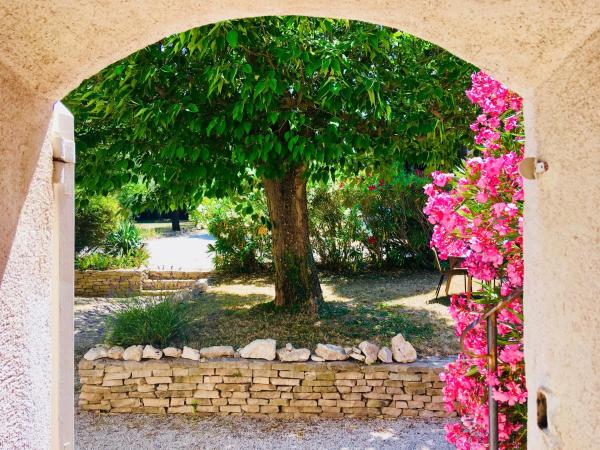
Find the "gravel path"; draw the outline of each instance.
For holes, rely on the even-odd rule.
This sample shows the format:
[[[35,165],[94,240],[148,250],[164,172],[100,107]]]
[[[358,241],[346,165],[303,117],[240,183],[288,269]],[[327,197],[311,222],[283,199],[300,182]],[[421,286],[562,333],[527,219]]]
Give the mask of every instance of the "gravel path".
[[[209,417],[130,415],[110,415],[78,412],[75,425],[77,450],[128,450],[231,449],[333,449],[390,449],[401,450],[452,449],[445,441],[443,427],[446,421],[438,419],[355,420],[351,419],[310,421],[304,420],[285,420],[231,417]]]
[[[214,237],[204,231],[186,233],[172,237],[164,237],[150,240],[146,242],[146,247],[150,254],[150,258],[147,266],[152,269],[169,270],[198,270],[205,271],[214,270],[214,266],[212,260],[212,255],[208,253],[208,245],[215,241]]]

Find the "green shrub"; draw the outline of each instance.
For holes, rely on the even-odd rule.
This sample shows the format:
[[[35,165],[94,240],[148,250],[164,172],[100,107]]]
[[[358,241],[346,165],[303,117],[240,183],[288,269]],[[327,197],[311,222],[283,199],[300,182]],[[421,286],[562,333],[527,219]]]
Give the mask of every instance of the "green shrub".
[[[309,186],[308,203],[311,244],[319,267],[332,271],[356,272],[370,269],[419,268],[432,266],[429,242],[431,227],[422,211],[425,200],[422,187],[428,182],[425,178],[400,171],[395,178],[388,181],[372,177],[346,180],[342,183],[316,184]],[[196,225],[207,229],[217,240],[209,248],[214,254],[216,269],[231,272],[251,272],[270,268],[271,258],[271,240],[266,202],[262,191],[257,190],[246,196],[216,200],[207,200],[190,216]]]
[[[205,201],[194,215],[194,219],[198,225],[208,230],[216,239],[215,243],[209,245],[209,251],[213,253],[215,268],[221,271],[237,273],[261,271],[270,267],[271,259],[271,240],[266,202],[261,192],[256,191],[241,197]]]
[[[85,249],[92,251],[96,250],[104,245],[109,234],[116,230],[122,216],[122,212],[119,203],[114,197],[108,196],[95,196],[87,198],[78,198],[75,210],[75,251],[79,252]]]
[[[106,320],[106,342],[110,345],[119,345],[125,347],[132,345],[148,344],[162,348],[172,345],[181,346],[187,341],[190,327],[190,322],[188,312],[188,305],[184,302],[171,299],[158,300],[146,299],[134,299],[128,301],[123,307],[117,310]]]
[[[97,252],[89,254],[77,255],[75,259],[75,268],[79,270],[104,270],[117,269],[138,268],[145,264],[149,258],[149,254],[143,247],[128,255],[120,256],[116,256],[109,254]]]
[[[364,225],[362,221],[360,208],[356,200],[360,190],[353,186],[346,186],[342,189],[325,185],[313,187],[309,191],[309,219],[311,243],[319,267],[334,271],[349,271],[354,272],[364,269],[365,263],[363,246],[361,242],[364,236]]]
[[[143,245],[139,230],[129,221],[122,221],[119,225],[107,238],[105,248],[108,253],[114,256],[125,256],[130,255],[142,248]]]
[[[432,267],[432,254],[429,246],[429,242],[432,230],[430,225],[422,211],[425,205],[426,198],[423,193],[423,187],[428,181],[424,178],[412,174],[402,173],[390,182],[375,180],[363,184],[363,193],[359,198],[360,208],[365,227],[366,233],[363,243],[368,251],[370,258],[370,265],[375,268],[415,268]]]

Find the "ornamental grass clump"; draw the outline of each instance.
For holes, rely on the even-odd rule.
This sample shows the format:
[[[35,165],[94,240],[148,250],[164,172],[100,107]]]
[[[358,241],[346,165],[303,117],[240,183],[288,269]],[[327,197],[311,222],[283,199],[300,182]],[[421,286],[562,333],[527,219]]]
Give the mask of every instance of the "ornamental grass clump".
[[[106,328],[106,340],[108,345],[119,345],[125,347],[133,345],[141,345],[148,344],[162,348],[172,345],[179,346],[185,343],[188,338],[190,326],[190,321],[188,317],[188,304],[183,301],[166,298],[162,300],[135,299],[129,300],[120,308],[115,310],[107,319]]]
[[[456,323],[456,335],[460,336],[466,327],[490,308],[502,302],[508,304],[498,313],[498,367],[496,372],[490,372],[483,356],[487,354],[485,320],[467,334],[464,343],[465,353],[460,354],[455,362],[448,365],[441,377],[445,382],[444,398],[448,412],[456,411],[462,419],[446,426],[448,441],[460,449],[468,450],[488,448],[488,386],[493,387],[493,397],[498,403],[499,441],[501,449],[520,449],[526,447],[527,396],[523,347],[523,312],[522,293],[524,266],[523,261],[523,183],[517,167],[523,156],[524,137],[521,98],[482,71],[472,75],[472,87],[467,92],[468,98],[482,110],[470,128],[476,133],[475,140],[481,154],[467,160],[453,173],[432,173],[433,182],[424,188],[429,200],[424,210],[434,227],[431,245],[437,249],[441,259],[456,255],[465,256],[464,265],[472,276],[489,284],[474,295],[456,295],[452,297],[450,311]]]

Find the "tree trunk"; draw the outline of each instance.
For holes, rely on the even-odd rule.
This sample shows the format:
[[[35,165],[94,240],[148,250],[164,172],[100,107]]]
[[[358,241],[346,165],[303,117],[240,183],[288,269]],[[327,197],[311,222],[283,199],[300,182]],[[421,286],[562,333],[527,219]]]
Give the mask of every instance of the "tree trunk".
[[[289,170],[282,179],[263,179],[270,219],[272,224],[272,249],[275,274],[275,305],[290,309],[301,309],[316,315],[319,305],[322,301],[322,293],[309,239],[309,231],[306,184],[304,177],[304,166]]]
[[[180,217],[179,210],[171,212],[172,231],[181,231],[180,224]]]

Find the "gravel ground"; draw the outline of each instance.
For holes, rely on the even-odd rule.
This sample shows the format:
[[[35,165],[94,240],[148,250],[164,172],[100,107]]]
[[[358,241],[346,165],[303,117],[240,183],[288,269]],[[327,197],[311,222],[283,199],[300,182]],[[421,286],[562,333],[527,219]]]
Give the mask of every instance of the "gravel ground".
[[[202,270],[209,271],[214,270],[214,265],[212,260],[212,256],[208,251],[208,245],[214,243],[215,239],[209,233],[202,231],[185,233],[170,237],[163,237],[156,239],[152,239],[146,242],[146,247],[149,252],[150,256],[147,266],[152,269],[163,270]]]
[[[113,415],[79,412],[76,416],[75,427],[77,450],[133,450],[226,449],[388,449],[403,450],[450,449],[444,438],[444,420],[438,419],[356,420],[351,419],[335,420],[321,419],[317,421],[264,419],[260,418],[128,415]]]

